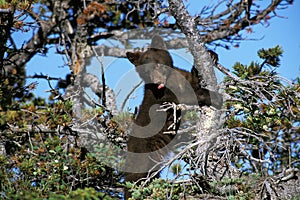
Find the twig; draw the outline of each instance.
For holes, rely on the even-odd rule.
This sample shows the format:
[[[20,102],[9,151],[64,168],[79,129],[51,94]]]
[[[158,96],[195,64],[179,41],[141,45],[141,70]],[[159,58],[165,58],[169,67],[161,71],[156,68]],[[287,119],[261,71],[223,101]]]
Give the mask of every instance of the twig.
[[[125,99],[122,104],[121,107],[121,111],[123,111],[126,104],[128,100],[133,93],[143,82],[144,81],[140,81],[137,85],[133,87],[131,91],[126,95]]]
[[[98,58],[100,57],[99,56],[96,51],[94,46],[92,46],[92,49],[94,53],[96,56],[96,58],[100,64],[101,68],[101,72],[102,86],[102,104],[105,108],[106,106],[106,96],[105,92],[106,90],[105,75],[104,71],[103,60]]]
[[[156,165],[149,170],[149,174],[151,171],[151,174],[147,177],[145,181],[142,185],[143,188],[149,181],[160,173],[164,168],[172,163],[176,160],[178,159],[191,149],[196,146],[200,146],[205,144],[211,141],[216,138],[219,134],[220,133],[212,133],[212,134],[205,138],[201,140],[195,141],[197,142],[192,143],[187,146],[181,151],[177,154],[171,159],[166,162],[165,162],[161,162]],[[158,166],[162,164],[163,163],[163,164],[158,170],[153,172],[154,169]]]

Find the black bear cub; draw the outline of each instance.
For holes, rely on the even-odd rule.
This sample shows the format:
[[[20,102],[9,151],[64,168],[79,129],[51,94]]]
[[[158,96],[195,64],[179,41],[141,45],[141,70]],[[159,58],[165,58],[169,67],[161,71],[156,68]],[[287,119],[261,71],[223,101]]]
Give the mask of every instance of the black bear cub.
[[[166,134],[172,129],[175,133],[179,129],[181,112],[179,109],[175,111],[176,119],[174,119],[174,110],[170,109],[165,111],[157,111],[165,102],[204,106],[212,106],[211,95],[215,96],[217,93],[208,90],[200,87],[199,82],[199,78],[197,70],[193,67],[190,72],[177,68],[173,66],[173,61],[161,37],[157,35],[153,37],[149,50],[142,52],[127,52],[127,57],[131,63],[135,65],[136,70],[145,83],[144,90],[144,97],[142,103],[139,108],[139,111],[135,120],[132,132],[129,136],[127,143],[126,171],[125,181],[138,181],[139,179],[147,177],[148,173],[155,171],[160,167],[159,162],[162,162],[163,158],[171,149],[173,145],[171,143],[176,134]],[[130,193],[125,188],[125,199],[130,198]],[[218,108],[222,104],[218,103],[212,105]]]

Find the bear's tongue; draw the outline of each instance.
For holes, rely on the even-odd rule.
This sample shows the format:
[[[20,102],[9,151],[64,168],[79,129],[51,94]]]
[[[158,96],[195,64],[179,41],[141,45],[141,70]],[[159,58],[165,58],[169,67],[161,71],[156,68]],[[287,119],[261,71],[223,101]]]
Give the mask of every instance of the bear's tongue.
[[[165,86],[165,85],[161,83],[161,84],[158,85],[158,89],[164,88]]]

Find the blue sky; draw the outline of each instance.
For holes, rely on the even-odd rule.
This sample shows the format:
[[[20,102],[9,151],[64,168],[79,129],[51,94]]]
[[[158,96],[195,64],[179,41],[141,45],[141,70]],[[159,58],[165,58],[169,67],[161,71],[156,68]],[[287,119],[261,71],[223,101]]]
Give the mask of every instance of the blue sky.
[[[276,10],[276,14],[279,16],[270,20],[270,25],[266,27],[260,24],[253,26],[252,25],[253,33],[245,35],[250,39],[258,39],[262,38],[264,39],[251,41],[251,40],[242,41],[239,48],[232,47],[229,51],[219,47],[216,51],[219,55],[219,60],[221,64],[229,68],[233,66],[234,63],[238,61],[244,64],[250,64],[251,61],[260,61],[257,55],[257,51],[262,48],[270,48],[280,44],[284,51],[281,61],[281,66],[278,72],[283,76],[292,79],[299,77],[300,60],[298,58],[300,55],[300,31],[299,27],[300,23],[299,21],[300,15],[300,5],[299,1],[294,1],[294,4],[286,9]],[[190,0],[185,2],[191,15],[198,13],[200,8],[204,5],[209,7],[208,3],[216,1],[208,1]],[[270,2],[269,0],[259,1],[260,6],[262,2],[266,4]]]
[[[299,76],[300,58],[300,37],[299,20],[300,14],[299,10],[300,6],[299,1],[295,1],[293,6],[286,9],[277,11],[277,15],[282,16],[282,18],[271,18],[269,27],[265,27],[260,24],[252,27],[253,33],[246,35],[250,39],[263,39],[254,41],[252,40],[241,41],[239,48],[231,47],[230,51],[222,48],[215,49],[219,56],[219,61],[224,67],[231,68],[235,62],[240,62],[244,64],[250,64],[251,61],[260,61],[257,55],[257,51],[262,48],[268,48],[280,45],[284,51],[283,57],[281,59],[281,66],[278,71],[280,75],[290,79],[294,79]],[[134,68],[132,64],[125,59],[115,59],[107,58],[103,60],[107,71],[106,80],[115,91],[118,97],[122,96],[120,92],[126,81],[122,81],[125,76],[128,84],[127,90],[130,90],[133,86],[133,84],[139,81],[138,77],[134,75]],[[55,49],[54,47],[49,50],[49,54],[46,56],[36,56],[26,65],[27,75],[32,75],[42,73],[51,76],[64,78],[69,71],[68,67],[63,67],[64,61],[62,56],[55,54]],[[192,67],[192,60],[190,56],[186,55],[182,58],[180,49],[179,51],[171,51],[176,66],[185,66],[186,69]],[[46,97],[49,95],[44,91],[49,89],[48,84],[45,80],[40,80],[35,93],[38,96]],[[202,8],[198,0],[192,0],[188,1],[185,1],[191,14],[194,14],[198,12],[197,8]],[[29,38],[28,34],[18,33],[14,36],[18,40],[19,45],[21,45],[23,41]],[[131,99],[131,103],[136,104],[140,101],[142,94],[140,90],[133,95],[138,97]],[[99,63],[93,61],[91,66],[94,73],[99,75],[101,72],[94,69],[99,69]],[[37,80],[28,79],[27,84]],[[56,86],[55,82],[53,82],[53,86]],[[119,104],[121,101],[119,98]]]

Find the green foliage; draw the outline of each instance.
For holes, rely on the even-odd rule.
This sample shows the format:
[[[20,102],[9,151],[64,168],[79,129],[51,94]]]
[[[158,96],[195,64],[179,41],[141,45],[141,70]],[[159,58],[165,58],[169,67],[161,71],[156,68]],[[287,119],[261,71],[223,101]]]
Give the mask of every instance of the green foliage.
[[[3,8],[11,6],[17,6],[20,8],[18,9],[24,8],[29,5],[33,3],[33,2],[37,2],[38,1],[30,0],[9,0],[11,1],[7,0],[0,0],[0,7]]]
[[[130,111],[126,111],[124,112],[120,112],[119,115],[115,116],[114,117],[114,121],[117,125],[118,123],[118,128],[120,128],[120,130],[118,131],[125,130],[129,131],[130,130],[133,123],[133,120],[135,116],[133,116],[135,115],[129,112]]]
[[[94,146],[93,154],[92,152],[91,155],[92,156],[98,160],[101,160],[101,164],[102,164],[105,166],[113,166],[117,168],[121,168],[124,164],[124,158],[122,158],[118,155],[121,155],[121,148],[115,145],[101,143]],[[105,170],[104,168],[103,170]]]
[[[7,3],[6,0],[0,0],[0,7],[4,7]]]
[[[246,145],[251,151],[250,155],[255,158],[260,159],[270,159],[274,163],[267,165],[259,164],[261,170],[267,166],[268,172],[273,173],[285,165],[289,165],[289,159],[294,160],[299,159],[300,152],[298,133],[298,129],[300,112],[299,111],[300,99],[297,93],[299,94],[300,82],[296,79],[292,85],[284,83],[277,75],[275,70],[279,65],[280,57],[284,51],[278,46],[266,50],[264,49],[258,51],[258,54],[263,61],[260,63],[251,62],[249,66],[237,62],[233,67],[233,72],[241,81],[235,82],[229,77],[224,78],[227,86],[226,93],[240,101],[231,101],[227,102],[228,114],[228,119],[224,125],[233,130],[237,130],[246,132],[245,139],[248,143]],[[236,164],[238,168],[242,167],[241,163],[247,162],[244,160]],[[289,155],[282,149],[289,149],[292,153]],[[246,137],[247,134],[252,137]],[[268,65],[267,69],[264,65]],[[279,145],[283,148],[278,148]]]
[[[299,200],[300,198],[300,193],[296,196],[291,198],[291,200]]]
[[[25,71],[22,67],[22,69],[16,70],[11,74],[5,77],[0,74],[0,80],[1,78],[0,87],[0,111],[4,110],[5,111],[10,109],[14,109],[14,110],[19,108],[19,104],[31,99],[34,97],[31,91],[35,87],[35,83],[33,83],[29,85],[24,87],[25,81]],[[17,97],[18,101],[14,101]]]
[[[254,78],[254,76],[264,76],[275,75],[276,73],[272,70],[267,69],[263,69],[266,65],[270,67],[279,67],[280,61],[280,56],[282,56],[283,51],[281,47],[279,46],[275,46],[277,47],[266,49],[268,50],[262,49],[258,51],[258,55],[263,61],[262,63],[252,62],[251,62],[249,66],[241,64],[242,63],[237,62],[233,67],[234,71],[232,72],[243,80],[248,80]]]
[[[67,195],[58,194],[54,193],[51,192],[47,198],[47,199],[52,200],[95,200],[99,199],[106,200],[110,200],[114,199],[112,198],[107,195],[92,188],[86,188],[84,189],[78,189],[74,191],[72,191]],[[34,200],[43,199],[39,194],[33,191],[19,191],[15,194],[11,194],[10,196],[6,196],[7,199],[24,200]]]
[[[175,176],[179,174],[180,172],[181,174],[182,168],[180,163],[175,163],[177,164],[173,164],[171,167],[171,171]]]
[[[230,199],[239,199],[248,200],[255,199],[256,192],[255,192],[258,188],[256,186],[260,184],[260,180],[261,178],[259,175],[255,174],[250,175],[250,174],[246,175],[246,174],[241,177],[237,178],[225,178],[219,181],[213,181],[211,185],[212,185],[212,191],[217,194],[220,193],[226,194],[227,198]],[[224,191],[219,191],[220,187],[224,189]]]
[[[48,125],[52,128],[55,128],[60,125],[65,126],[71,122],[72,118],[72,105],[70,101],[64,101],[66,102],[59,101],[51,105],[47,105],[44,100],[36,99],[31,102],[19,104],[19,108],[15,110],[9,110],[5,112],[1,112],[2,116],[0,119],[0,124],[2,125],[13,122],[16,125],[26,131],[27,125],[36,124],[41,124]]]
[[[105,192],[96,192],[93,188],[98,190],[106,184],[117,183],[120,178],[116,171],[106,166],[105,160],[101,160],[88,152],[83,148],[76,145],[77,136],[69,126],[72,119],[72,104],[68,101],[58,101],[51,105],[44,104],[43,108],[32,103],[22,104],[20,110],[3,112],[2,111],[0,121],[3,128],[2,135],[5,138],[6,156],[1,155],[0,160],[0,186],[3,197],[10,199],[39,199],[43,198],[62,199],[110,199],[108,195],[104,197]],[[108,148],[100,148],[101,153],[107,155],[111,154]],[[18,129],[9,129],[7,124],[14,124]],[[110,160],[113,157],[104,157]],[[99,113],[100,111],[96,109],[95,112]],[[39,104],[44,101],[38,101]],[[43,129],[47,126],[47,130]],[[77,190],[81,188],[85,190]]]
[[[191,111],[186,112],[183,117],[183,120],[186,121],[191,121],[193,122],[198,120],[199,118],[198,114],[195,110],[191,110]]]
[[[146,187],[141,187],[131,185],[133,184],[127,183],[127,186],[133,190],[132,196],[131,200],[140,200],[149,199],[160,200],[167,199],[168,196],[172,196],[172,199],[176,200],[180,199],[180,195],[183,191],[183,188],[180,187],[179,184],[173,184],[161,179],[155,179]]]
[[[47,197],[52,192],[57,192],[61,194],[67,194],[71,191],[77,188],[83,188],[94,185],[98,180],[101,184],[101,180],[107,176],[110,176],[115,173],[109,169],[89,154],[83,157],[83,150],[76,148],[67,148],[66,144],[67,140],[61,139],[55,135],[50,138],[41,138],[37,137],[31,138],[31,140],[33,147],[30,152],[22,148],[13,155],[11,159],[1,157],[2,168],[1,181],[0,181],[2,190],[7,197],[15,197],[14,194],[22,196],[22,192],[27,192],[28,194],[33,194],[39,197]],[[16,169],[9,171],[7,173],[7,169]],[[22,154],[17,154],[17,152],[22,152]]]
[[[269,65],[273,67],[279,67],[280,63],[280,58],[279,58],[283,53],[283,49],[279,46],[278,45],[273,48],[270,48],[266,50],[264,49],[262,49],[258,51],[258,55],[260,58],[265,60],[264,62]]]

